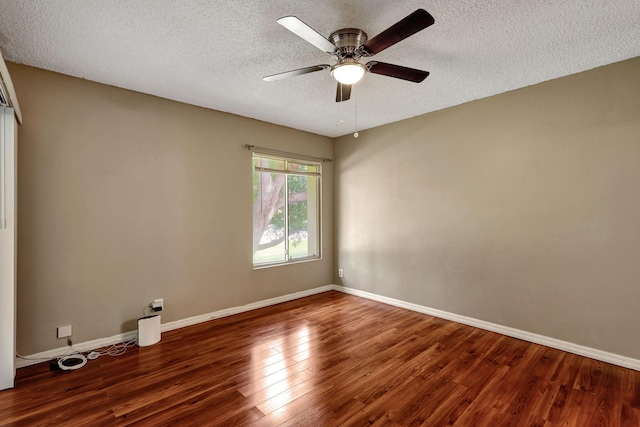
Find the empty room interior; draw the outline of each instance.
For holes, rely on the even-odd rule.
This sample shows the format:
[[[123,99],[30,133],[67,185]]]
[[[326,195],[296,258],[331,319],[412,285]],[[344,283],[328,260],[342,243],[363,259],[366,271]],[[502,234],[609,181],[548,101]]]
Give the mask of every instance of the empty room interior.
[[[134,2],[6,0],[0,4],[1,145],[0,296],[0,426],[18,425],[505,426],[639,426],[640,422],[640,9],[637,1],[412,1],[160,2]]]

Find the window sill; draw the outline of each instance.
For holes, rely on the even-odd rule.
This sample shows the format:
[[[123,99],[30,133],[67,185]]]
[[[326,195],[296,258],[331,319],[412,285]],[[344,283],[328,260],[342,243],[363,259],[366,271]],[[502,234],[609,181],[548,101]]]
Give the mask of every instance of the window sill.
[[[321,256],[317,257],[312,257],[300,258],[283,262],[275,262],[271,263],[257,264],[253,265],[253,270],[259,270],[274,267],[284,266],[310,262],[323,260]]]

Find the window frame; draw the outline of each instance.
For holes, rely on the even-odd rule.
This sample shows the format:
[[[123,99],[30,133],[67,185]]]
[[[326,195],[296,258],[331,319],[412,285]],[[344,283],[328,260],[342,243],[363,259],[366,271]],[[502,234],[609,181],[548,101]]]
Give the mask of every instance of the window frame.
[[[254,258],[255,252],[252,256],[252,265],[254,270],[300,263],[322,260],[323,252],[322,225],[322,212],[323,202],[322,197],[323,193],[322,189],[323,159],[315,159],[308,156],[285,153],[281,154],[275,154],[268,150],[264,151],[253,149],[251,159],[252,178],[256,170],[263,172],[275,173],[285,175],[284,183],[282,188],[285,194],[284,211],[285,227],[284,225],[285,235],[284,239],[285,249],[285,260],[261,262],[256,263]],[[290,227],[289,220],[289,176],[300,176],[315,177],[317,180],[316,189],[317,194],[315,198],[317,205],[316,211],[317,225],[317,254],[293,258],[290,255],[290,250],[289,231]],[[253,160],[257,157],[267,158],[277,160],[281,160],[285,162],[282,170],[269,168],[256,168]],[[312,165],[317,168],[317,172],[288,171],[288,163],[296,163],[304,165]],[[252,230],[253,228],[255,219],[252,214]],[[252,212],[254,203],[252,199]]]

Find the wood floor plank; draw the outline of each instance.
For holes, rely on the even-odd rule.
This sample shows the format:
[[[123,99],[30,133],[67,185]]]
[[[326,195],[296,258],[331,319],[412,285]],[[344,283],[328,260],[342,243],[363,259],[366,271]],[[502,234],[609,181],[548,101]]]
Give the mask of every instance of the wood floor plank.
[[[447,426],[640,426],[640,372],[630,370],[434,317],[332,291],[163,333],[161,343],[145,348],[132,347],[120,357],[103,356],[75,372],[51,372],[46,363],[19,369],[14,389],[0,392],[0,426],[78,425],[99,426],[155,425],[274,426]]]
[[[332,389],[334,385],[325,381],[321,378],[312,377],[308,380],[300,382],[291,386],[287,389],[269,398],[263,402],[256,405],[257,408],[264,414],[268,414],[274,412],[295,400],[302,398],[307,394],[314,394],[321,393],[326,390]]]
[[[460,407],[454,409],[454,413],[450,414],[450,420],[453,421],[452,425],[460,426],[475,425],[483,423],[495,424],[494,413],[493,408],[497,401],[495,397],[499,389],[500,384],[509,372],[509,366],[496,365],[490,369],[491,374],[486,381],[477,381],[469,389],[467,393],[462,399]],[[487,360],[488,363],[496,363]]]
[[[630,406],[622,404],[622,407],[620,417],[620,425],[624,427],[633,427],[640,426],[640,410]]]

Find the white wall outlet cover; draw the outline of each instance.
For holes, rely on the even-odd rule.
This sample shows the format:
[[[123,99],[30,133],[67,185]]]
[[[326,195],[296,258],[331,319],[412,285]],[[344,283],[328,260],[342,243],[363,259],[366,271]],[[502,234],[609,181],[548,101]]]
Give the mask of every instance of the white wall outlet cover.
[[[160,299],[155,299],[152,303],[152,308],[155,309],[157,310],[155,311],[160,311],[156,309],[158,309],[162,310],[164,307],[164,303],[163,298],[158,298]]]
[[[70,325],[62,325],[64,326],[59,326],[57,329],[57,338],[64,338],[68,337],[72,335],[72,326]]]

